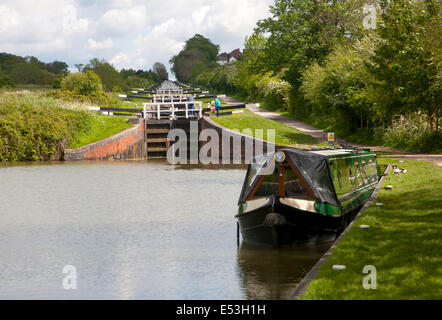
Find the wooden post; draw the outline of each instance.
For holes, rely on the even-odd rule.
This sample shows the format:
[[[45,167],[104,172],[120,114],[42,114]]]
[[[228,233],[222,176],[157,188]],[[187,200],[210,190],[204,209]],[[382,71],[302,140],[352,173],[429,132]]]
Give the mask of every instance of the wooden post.
[[[188,119],[188,105],[189,104],[185,103],[185,118]]]
[[[157,119],[160,120],[160,104],[157,104]]]

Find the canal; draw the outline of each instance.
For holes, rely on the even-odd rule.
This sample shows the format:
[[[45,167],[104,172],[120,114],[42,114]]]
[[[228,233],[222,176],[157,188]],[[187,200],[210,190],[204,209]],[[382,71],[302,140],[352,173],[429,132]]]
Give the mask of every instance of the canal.
[[[245,172],[244,168],[215,168],[172,166],[162,162],[133,162],[71,162],[0,164],[0,299],[289,299],[297,284],[330,245],[306,245],[276,250],[246,245],[237,246],[235,214]],[[65,266],[75,266],[77,289],[69,290],[63,289],[63,278],[74,275],[62,273]]]

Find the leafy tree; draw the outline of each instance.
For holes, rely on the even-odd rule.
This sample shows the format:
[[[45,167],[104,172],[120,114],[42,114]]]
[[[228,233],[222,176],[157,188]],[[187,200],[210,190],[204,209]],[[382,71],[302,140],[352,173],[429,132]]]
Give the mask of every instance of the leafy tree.
[[[110,64],[103,59],[99,60],[98,58],[95,58],[91,60],[90,59],[90,63],[84,67],[83,71],[89,70],[93,70],[95,74],[99,76],[103,84],[106,91],[111,91],[116,86],[125,87],[124,81],[117,70]]]
[[[172,65],[172,71],[180,82],[188,82],[192,79],[194,79],[198,76],[198,72],[193,72],[196,66],[200,72],[204,72],[208,69],[213,69],[217,66],[215,62],[219,51],[219,46],[214,44],[208,39],[201,35],[197,34],[195,36],[187,40],[183,50],[181,50],[179,54],[171,58],[170,62]],[[207,66],[207,68],[201,66],[203,64]]]
[[[171,61],[173,65],[172,70],[176,76],[179,81],[184,82],[189,82],[193,69],[200,64],[206,64],[207,62],[205,59],[205,54],[201,51],[197,49],[189,49],[191,50],[182,51],[179,55],[174,57]]]
[[[39,59],[33,56],[26,56],[25,59],[25,61],[31,64],[38,66],[39,69],[46,69],[46,67],[45,63],[42,62],[38,60]]]
[[[6,87],[13,86],[13,82],[9,76],[0,70],[0,88],[2,87]]]
[[[55,79],[55,75],[39,67],[39,64],[33,63],[18,63],[13,66],[9,74],[15,84],[30,84],[49,85],[53,83]]]
[[[83,70],[84,64],[75,64],[74,66],[77,68],[78,72],[82,72]]]
[[[120,75],[125,79],[126,79],[131,76],[136,76],[137,72],[133,69],[121,69],[120,71]]]
[[[9,73],[14,66],[19,63],[26,63],[25,59],[22,57],[6,53],[0,53],[0,67],[6,74],[10,74]]]
[[[155,82],[151,80],[147,79],[137,76],[130,76],[126,79],[126,83],[129,88],[148,88],[155,85]]]
[[[309,67],[304,74],[302,90],[305,96],[311,104],[311,113],[319,117],[328,118],[328,122],[346,130],[346,133],[351,133],[355,131],[357,127],[368,127],[369,121],[375,121],[377,113],[375,109],[376,105],[373,100],[373,78],[366,68],[366,63],[373,56],[377,41],[377,38],[373,36],[364,38],[355,42],[352,46],[338,46],[326,59],[322,65],[315,63]],[[378,112],[382,113],[382,109]]]
[[[0,69],[13,80],[16,84],[30,84],[45,85],[52,84],[57,75],[66,74],[68,73],[68,66],[65,62],[56,61],[46,64],[40,61],[35,56],[30,56],[22,57],[5,53],[0,53]]]
[[[61,89],[63,90],[72,92],[75,95],[79,95],[93,97],[101,95],[103,92],[103,86],[99,76],[92,71],[93,70],[89,70],[84,73],[77,73],[71,74],[64,78],[61,82]]]
[[[387,1],[383,2],[384,12],[378,31],[382,41],[371,60],[370,70],[376,80],[380,99],[391,116],[400,113],[404,114],[421,111],[431,117],[439,114],[440,105],[440,87],[437,89],[438,73],[440,76],[440,65],[437,61],[441,53],[441,41],[432,42],[433,34],[442,34],[441,24],[436,22],[441,19],[441,6],[439,1],[433,0],[426,0],[422,2],[416,2],[412,0],[391,0],[388,5]],[[434,127],[431,120],[429,126]]]
[[[184,51],[193,49],[197,49],[205,54],[208,61],[216,61],[219,51],[219,47],[218,45],[214,45],[209,39],[199,34],[196,34],[196,35],[186,41]]]
[[[321,0],[276,0],[275,5],[270,7],[271,17],[258,22],[255,33],[259,35],[269,34],[263,52],[266,69],[277,72],[284,68],[288,68],[285,76],[295,89],[300,86],[303,71],[314,62],[322,62],[336,44],[342,43],[351,38],[357,38],[360,33],[360,27],[354,22],[355,16],[348,13],[356,11],[361,5],[362,1],[356,0],[333,0],[329,1]]]
[[[155,62],[153,66],[153,72],[163,81],[168,79],[168,73],[166,68],[165,65],[159,62]]]
[[[68,66],[65,62],[55,61],[54,62],[46,64],[46,70],[54,74],[59,75],[67,75],[68,73]]]

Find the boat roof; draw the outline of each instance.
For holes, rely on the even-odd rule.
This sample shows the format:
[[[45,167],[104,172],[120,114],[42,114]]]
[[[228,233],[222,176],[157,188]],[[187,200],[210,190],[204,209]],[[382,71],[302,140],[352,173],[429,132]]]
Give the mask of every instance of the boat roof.
[[[325,149],[323,150],[317,150],[309,151],[309,152],[325,156],[343,156],[351,154],[374,154],[368,149],[357,150],[353,149]]]
[[[303,180],[311,191],[318,202],[323,202],[338,206],[339,206],[339,203],[330,174],[328,156],[310,151],[292,148],[282,148],[275,151],[281,151],[285,153],[290,164],[299,175],[298,177]],[[243,185],[243,189],[238,203],[244,203],[253,191],[262,181],[261,177],[268,174],[266,166],[270,164],[269,168],[273,167],[271,174],[278,174],[275,170],[274,164],[275,162],[273,154],[269,153],[265,158],[265,160],[251,184],[248,181],[251,166],[250,166]],[[321,150],[324,151],[334,151],[332,150]],[[352,154],[354,154],[354,150],[352,150]],[[348,153],[340,153],[343,154],[350,154]]]

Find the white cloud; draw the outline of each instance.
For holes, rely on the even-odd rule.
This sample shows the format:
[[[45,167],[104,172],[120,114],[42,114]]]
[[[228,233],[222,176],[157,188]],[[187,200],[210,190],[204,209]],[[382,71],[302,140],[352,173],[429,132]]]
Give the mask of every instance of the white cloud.
[[[101,32],[110,33],[110,32],[115,35],[126,36],[130,36],[130,34],[135,32],[142,31],[148,26],[148,21],[149,21],[146,10],[145,6],[137,6],[129,8],[123,8],[111,9],[105,12],[102,16],[98,22],[98,26],[101,30]]]
[[[116,8],[126,8],[132,6],[133,2],[132,0],[111,0],[109,4],[109,7]]]
[[[210,6],[204,6],[199,9],[192,14],[192,17],[194,21],[197,25],[201,25],[204,20],[205,20],[206,16],[210,9]]]
[[[116,68],[121,69],[125,68],[128,69],[134,67],[129,56],[123,53],[118,53],[120,54],[117,54],[110,59],[110,63],[116,67]]]
[[[63,30],[66,34],[70,34],[78,32],[80,33],[84,32],[88,30],[89,22],[87,19],[78,19],[77,16],[77,10],[74,6],[70,5],[68,5],[63,8],[62,13],[63,21],[62,19],[62,24]]]
[[[219,0],[215,1],[203,0],[188,0],[184,1],[168,0],[114,0],[110,1],[98,0],[39,0],[37,5],[32,0],[1,0],[0,9],[0,52],[7,52],[20,55],[34,55],[45,61],[62,60],[73,66],[76,62],[85,64],[94,57],[107,59],[120,69],[130,67],[148,69],[157,61],[167,64],[170,58],[181,50],[185,41],[197,33],[205,36],[221,46],[221,51],[229,51],[243,46],[245,36],[250,35],[257,21],[269,15],[268,7],[273,0]]]
[[[113,47],[113,43],[112,39],[108,38],[102,41],[103,42],[96,41],[93,39],[89,38],[87,43],[87,47],[92,50],[94,51],[96,50],[109,49]]]
[[[4,35],[6,33],[19,25],[19,22],[20,18],[16,10],[7,6],[1,5],[0,8],[0,33]]]

